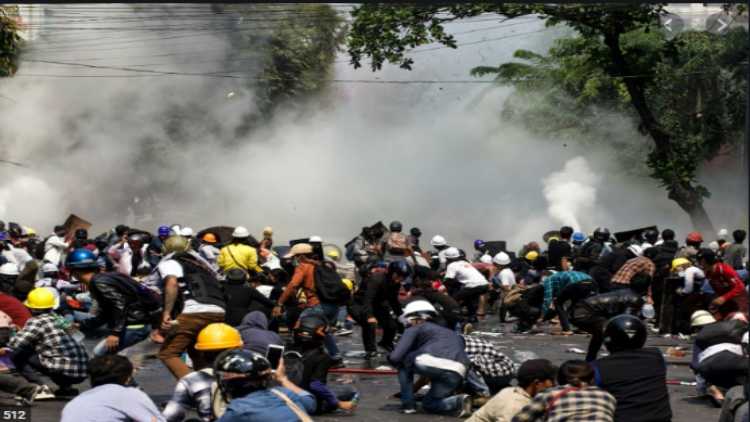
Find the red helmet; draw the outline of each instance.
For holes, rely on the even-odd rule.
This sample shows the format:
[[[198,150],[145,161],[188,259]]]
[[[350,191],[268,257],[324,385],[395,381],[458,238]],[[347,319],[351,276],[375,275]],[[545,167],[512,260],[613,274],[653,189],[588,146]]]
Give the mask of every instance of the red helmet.
[[[699,243],[703,242],[703,238],[700,232],[692,232],[687,235],[686,241],[687,239],[687,242],[695,242]]]

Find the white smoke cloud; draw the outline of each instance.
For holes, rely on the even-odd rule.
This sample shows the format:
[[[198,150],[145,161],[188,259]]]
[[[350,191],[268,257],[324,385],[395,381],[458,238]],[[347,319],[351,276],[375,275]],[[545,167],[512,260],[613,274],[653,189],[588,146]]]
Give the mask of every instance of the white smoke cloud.
[[[558,172],[554,172],[544,178],[544,195],[549,204],[548,209],[549,214],[558,224],[571,226],[576,230],[584,229],[579,219],[589,214],[595,207],[597,186],[601,178],[592,171],[584,157],[576,157],[566,162],[564,168]]]

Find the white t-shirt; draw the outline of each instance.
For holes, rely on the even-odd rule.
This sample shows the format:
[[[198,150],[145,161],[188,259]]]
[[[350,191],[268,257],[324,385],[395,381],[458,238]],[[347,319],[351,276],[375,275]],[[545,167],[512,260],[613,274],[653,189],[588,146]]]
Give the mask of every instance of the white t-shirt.
[[[51,235],[47,240],[44,247],[45,253],[43,259],[54,264],[59,266],[63,254],[68,245],[65,241],[64,238],[56,235]]]
[[[189,299],[185,301],[182,312],[184,314],[207,313],[225,313],[224,309],[216,305],[200,303],[192,299]],[[167,276],[173,276],[179,279],[184,276],[182,265],[174,259],[169,259],[159,262],[157,269],[163,281]]]
[[[469,263],[465,261],[457,261],[449,264],[446,269],[445,278],[454,279],[463,284],[467,288],[474,288],[489,284],[485,277],[475,268]]]
[[[512,287],[516,285],[516,281],[514,272],[509,268],[504,268],[498,275],[498,279],[502,287]]]
[[[684,271],[684,286],[679,293],[685,294],[689,294],[693,292],[695,283],[698,282],[701,287],[705,278],[705,274],[699,267],[691,266]]]

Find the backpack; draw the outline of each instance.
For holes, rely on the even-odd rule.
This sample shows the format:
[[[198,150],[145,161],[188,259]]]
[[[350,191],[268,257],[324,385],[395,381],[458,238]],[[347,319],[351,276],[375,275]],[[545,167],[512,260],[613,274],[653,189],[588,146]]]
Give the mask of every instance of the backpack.
[[[186,252],[180,252],[171,257],[182,265],[184,275],[183,279],[192,296],[197,302],[215,305],[220,307],[226,309],[226,301],[224,292],[220,283],[212,270],[197,258]]]
[[[325,265],[316,265],[314,273],[315,287],[317,295],[320,301],[326,303],[332,303],[338,305],[345,305],[351,300],[351,293],[342,280],[339,274],[333,269]]]
[[[403,254],[408,248],[408,241],[407,237],[403,233],[397,232],[391,232],[387,239],[386,244],[387,250],[391,253],[399,254]]]
[[[745,332],[747,332],[748,326],[744,322],[737,320],[725,320],[707,325],[701,329],[695,338],[695,344],[700,348],[704,350],[708,347],[722,343],[741,344],[741,339]]]

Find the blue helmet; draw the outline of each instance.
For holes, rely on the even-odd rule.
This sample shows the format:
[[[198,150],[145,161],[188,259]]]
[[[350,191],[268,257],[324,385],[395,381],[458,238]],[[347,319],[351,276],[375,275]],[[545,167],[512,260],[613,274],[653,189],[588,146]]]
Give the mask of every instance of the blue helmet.
[[[84,248],[80,248],[75,250],[70,254],[68,256],[66,260],[66,267],[72,269],[94,269],[98,268],[97,257],[89,250]]]
[[[403,277],[408,277],[411,273],[411,269],[407,263],[401,260],[391,262],[388,266],[388,274],[390,275],[397,274]]]
[[[158,236],[161,237],[168,237],[170,234],[170,227],[165,225],[161,225],[158,229]]]
[[[584,242],[586,240],[586,236],[584,233],[580,232],[574,232],[572,236],[572,241],[578,243]]]
[[[8,239],[8,237],[7,232],[3,231],[0,231],[0,241],[7,241]]]
[[[482,240],[478,239],[474,241],[474,247],[476,250],[480,250],[485,246],[485,242]]]

